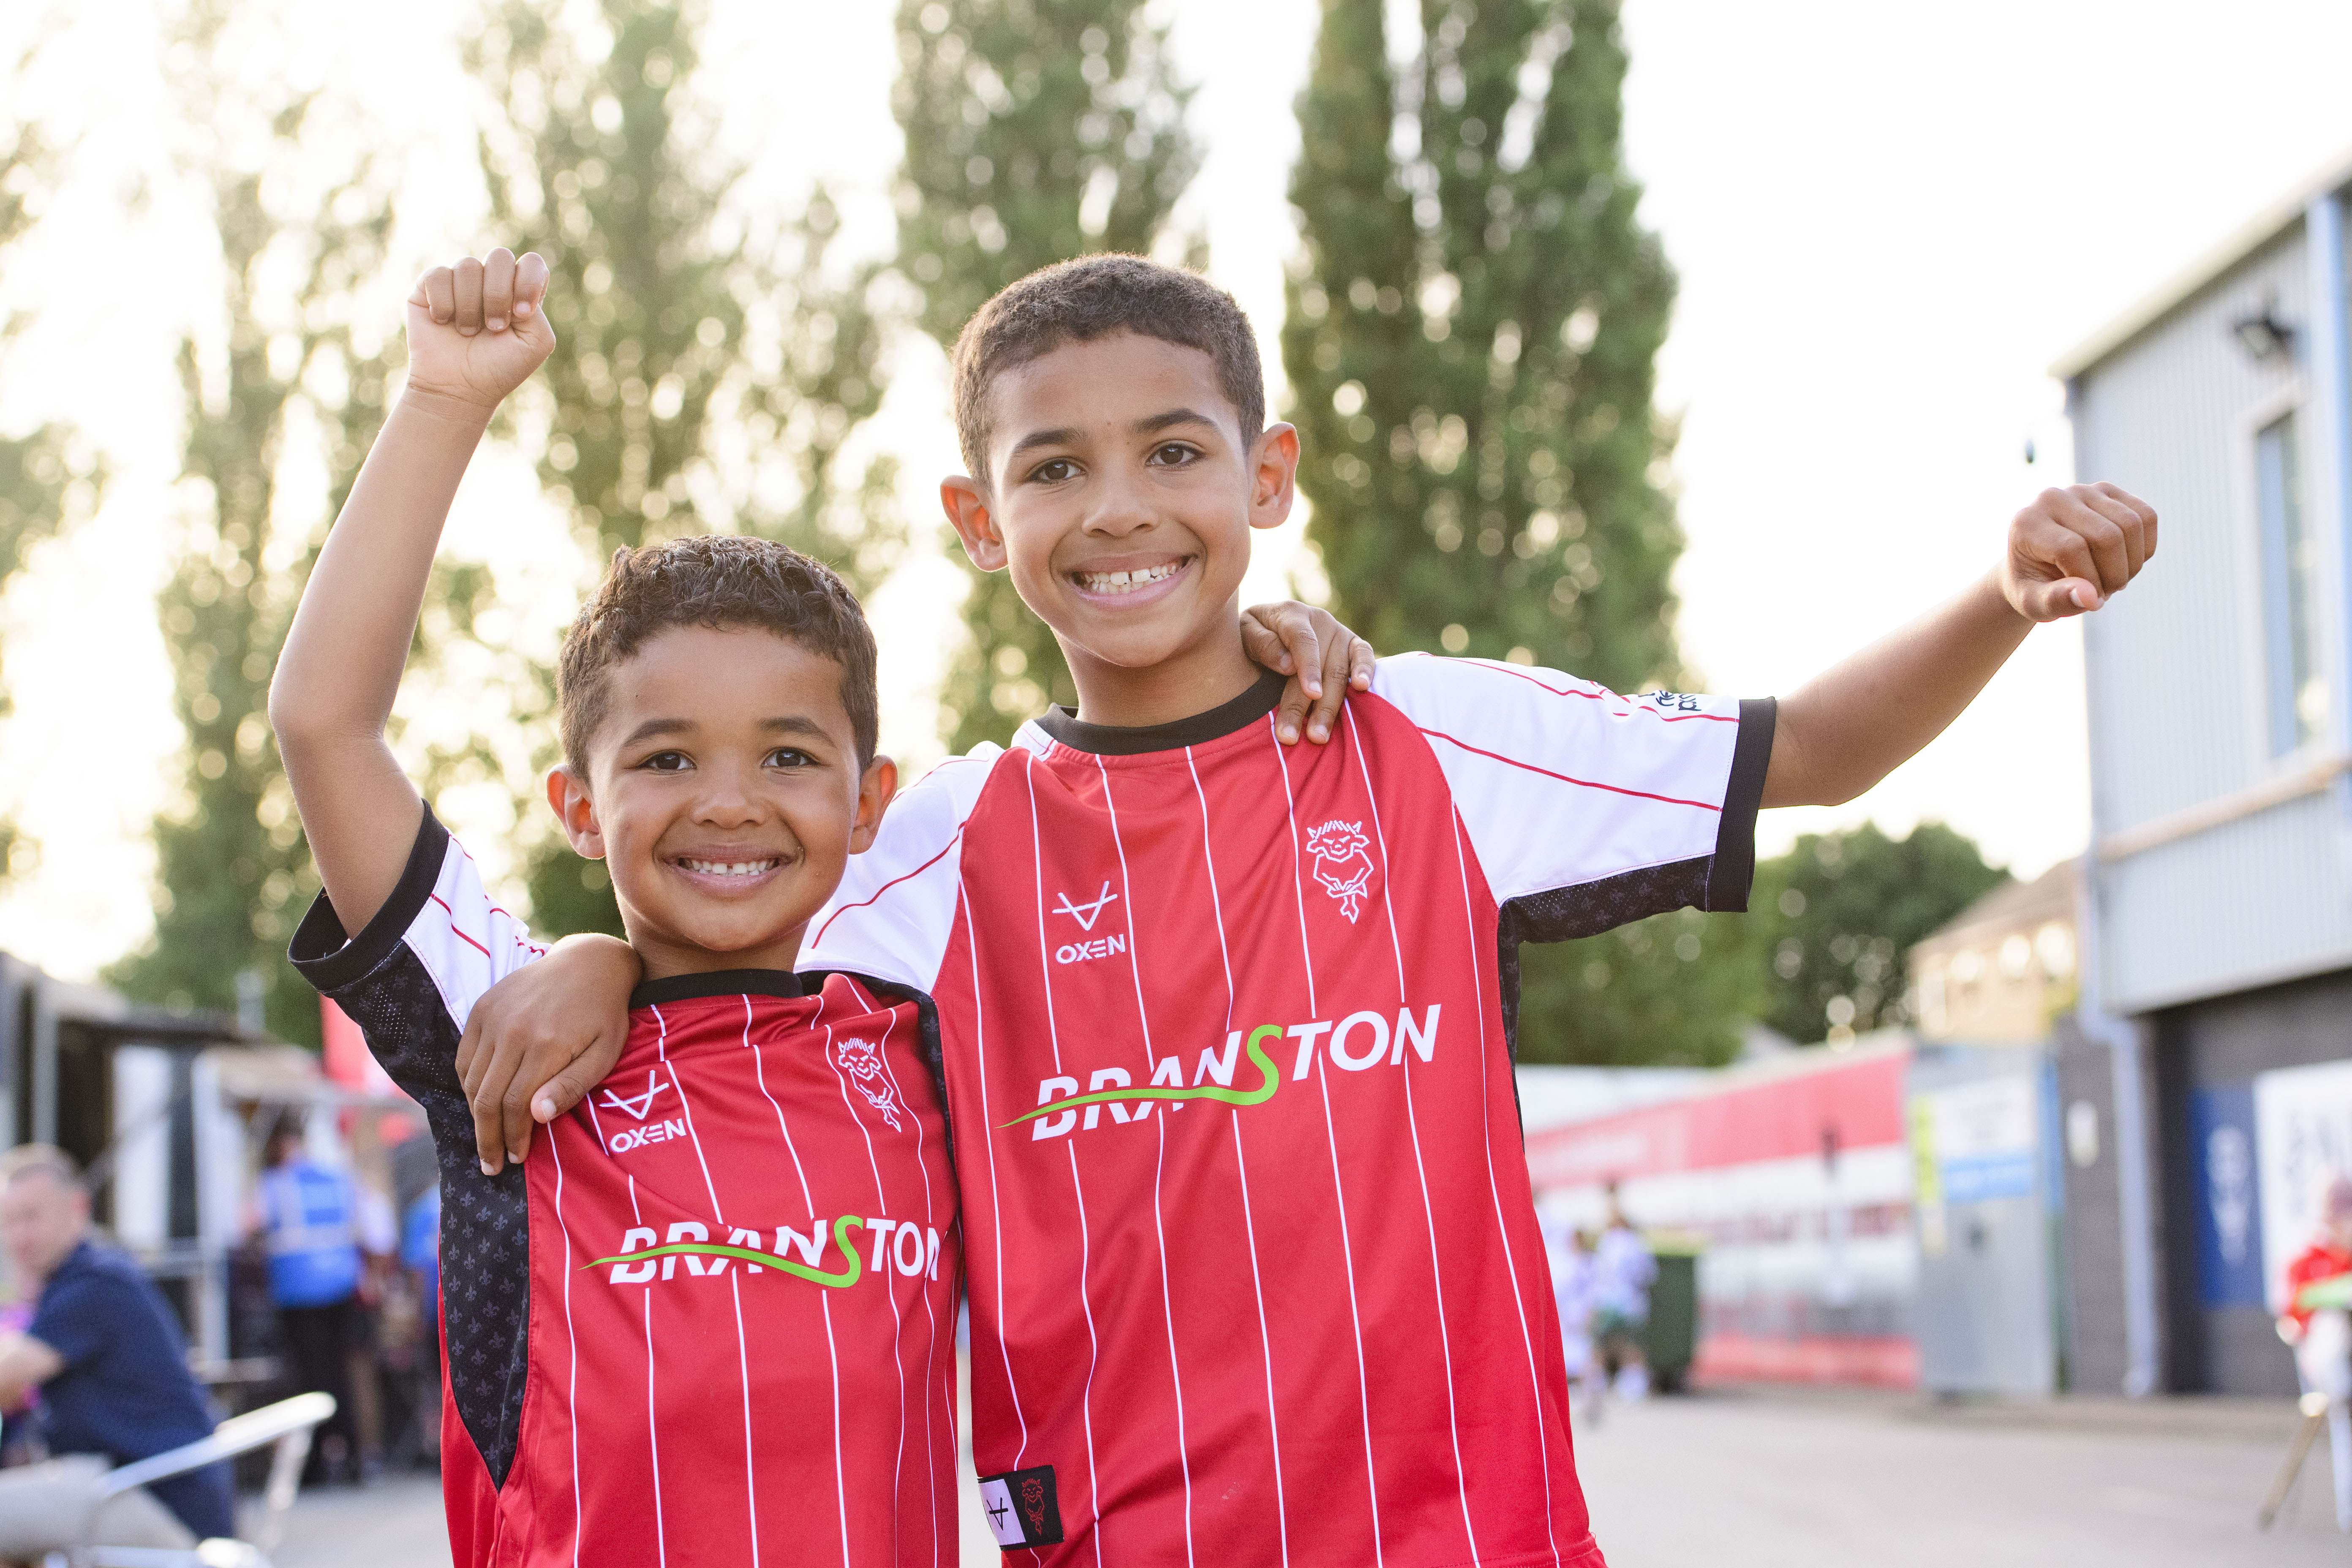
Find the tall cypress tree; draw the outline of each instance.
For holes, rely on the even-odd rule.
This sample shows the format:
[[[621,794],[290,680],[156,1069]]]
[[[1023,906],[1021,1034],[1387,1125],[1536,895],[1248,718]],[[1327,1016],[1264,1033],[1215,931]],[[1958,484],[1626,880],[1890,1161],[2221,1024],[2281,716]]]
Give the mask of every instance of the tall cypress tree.
[[[779,539],[835,566],[860,592],[873,587],[891,563],[902,534],[890,501],[896,479],[887,461],[845,474],[843,448],[881,400],[882,323],[867,295],[877,266],[837,266],[828,253],[840,224],[823,191],[789,215],[747,210],[733,200],[741,171],[709,160],[710,107],[696,94],[697,19],[692,7],[603,1],[587,32],[554,0],[508,0],[469,52],[467,64],[496,106],[480,141],[497,236],[518,251],[539,248],[552,265],[548,310],[560,344],[526,397],[551,396],[552,407],[539,477],[601,561],[617,547],[700,531],[740,530]],[[534,922],[551,932],[620,927],[603,866],[579,860],[549,826],[528,869]],[[462,630],[486,580],[446,571],[438,574],[451,627]],[[533,692],[540,766],[552,759],[551,678],[541,670]],[[482,755],[453,761],[491,772],[500,764]]]
[[[283,959],[292,923],[316,884],[266,717],[267,684],[303,576],[383,416],[385,347],[359,342],[350,326],[354,291],[379,281],[391,220],[388,198],[371,171],[358,128],[333,120],[329,94],[265,96],[247,44],[225,8],[203,7],[188,22],[198,70],[178,83],[190,142],[207,148],[194,175],[212,198],[225,308],[216,332],[183,342],[179,359],[185,396],[182,549],[159,603],[159,620],[174,672],[174,704],[189,735],[183,793],[157,817],[157,923],[152,942],[115,966],[110,977],[134,994],[180,1005],[234,1006],[242,973],[259,976],[268,1026],[286,1039],[318,1039],[317,999]],[[305,403],[324,437],[327,504],[314,518],[282,517],[278,473],[295,406]]]
[[[1665,485],[1674,433],[1653,410],[1654,359],[1666,331],[1675,282],[1659,244],[1634,219],[1641,192],[1622,160],[1621,89],[1626,66],[1615,0],[1423,0],[1409,64],[1392,68],[1383,0],[1326,0],[1308,82],[1297,104],[1303,140],[1291,197],[1303,220],[1304,255],[1290,281],[1282,347],[1304,448],[1298,485],[1313,505],[1307,531],[1330,581],[1335,611],[1384,652],[1420,648],[1563,667],[1622,690],[1678,675],[1668,577],[1683,542]],[[1518,1045],[1528,1060],[1721,1062],[1738,1050],[1739,1020],[1760,1004],[1760,971],[1747,922],[1681,914],[1522,954]]]
[[[1199,148],[1183,123],[1189,91],[1173,79],[1164,29],[1147,23],[1143,0],[902,0],[897,26],[903,66],[893,105],[906,139],[899,188],[900,265],[922,290],[921,326],[945,348],[985,299],[1036,268],[1091,251],[1149,251],[1199,164]],[[954,752],[988,739],[1001,742],[1049,700],[1076,701],[1076,691],[1053,634],[1021,604],[1006,574],[978,573],[951,541],[947,548],[967,569],[971,587],[962,610],[973,651],[951,667],[942,696],[942,731]]]
[[[1309,80],[1297,107],[1304,142],[1291,195],[1304,220],[1305,262],[1290,280],[1283,350],[1306,455],[1299,479],[1339,613],[1385,651],[1421,648],[1563,665],[1621,689],[1675,672],[1668,576],[1682,543],[1663,479],[1673,436],[1653,411],[1654,358],[1665,332],[1675,282],[1657,241],[1634,221],[1640,190],[1622,163],[1620,89],[1626,65],[1613,0],[1423,0],[1421,47],[1401,79],[1390,65],[1381,0],[1327,0]]]

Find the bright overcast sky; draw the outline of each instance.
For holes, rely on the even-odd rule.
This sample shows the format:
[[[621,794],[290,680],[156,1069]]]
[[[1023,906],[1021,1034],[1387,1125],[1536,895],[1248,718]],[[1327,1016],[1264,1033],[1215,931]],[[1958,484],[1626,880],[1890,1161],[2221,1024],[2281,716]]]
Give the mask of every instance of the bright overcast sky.
[[[1629,0],[1626,150],[1683,286],[1662,366],[1661,404],[1685,421],[1676,465],[1689,546],[1677,574],[1684,649],[1712,689],[1745,695],[1780,691],[1969,581],[1994,561],[2007,519],[2042,484],[2070,479],[2058,391],[2042,368],[2352,141],[2352,8],[2331,0],[2242,0],[2234,5],[2001,0],[1958,8],[1856,3],[1766,7],[1724,0]],[[37,554],[0,606],[14,714],[0,730],[0,801],[40,844],[40,867],[0,900],[0,947],[68,975],[89,975],[147,930],[152,858],[142,831],[168,785],[179,737],[153,622],[172,478],[172,323],[194,308],[156,232],[143,247],[45,258],[0,282],[0,296],[41,311],[0,393],[0,429],[64,412],[129,454],[98,522]],[[1768,852],[1800,832],[1874,816],[1893,830],[1940,816],[2026,873],[2081,849],[2088,823],[2079,637],[2043,629],[1966,718],[1928,752],[1849,808],[1767,816]],[[892,6],[717,0],[709,58],[765,181],[787,189],[821,172],[843,191],[856,239],[887,244]],[[1253,312],[1276,379],[1282,266],[1296,242],[1284,196],[1316,7],[1311,0],[1188,0],[1170,11],[1210,158],[1182,212],[1210,233],[1213,273]],[[362,91],[414,146],[448,148],[455,188],[470,180],[449,37],[462,5],[440,0],[380,16],[322,3],[305,16],[322,44],[369,60]],[[92,164],[156,164],[145,3],[90,0],[46,93],[100,125]],[[956,578],[936,562],[909,569],[873,605],[884,646],[885,744],[919,766],[939,752],[928,698],[949,651],[940,608]],[[512,563],[562,553],[519,458],[491,455],[462,495],[451,548]],[[875,440],[905,458],[913,508],[955,458],[937,351],[909,341]],[[1253,591],[1316,580],[1293,528],[1261,543]],[[68,194],[76,234],[109,238],[113,175]],[[430,255],[476,240],[460,203],[411,236]],[[508,803],[471,801],[449,813],[485,837],[507,821]],[[541,572],[539,619],[560,616],[569,580]]]

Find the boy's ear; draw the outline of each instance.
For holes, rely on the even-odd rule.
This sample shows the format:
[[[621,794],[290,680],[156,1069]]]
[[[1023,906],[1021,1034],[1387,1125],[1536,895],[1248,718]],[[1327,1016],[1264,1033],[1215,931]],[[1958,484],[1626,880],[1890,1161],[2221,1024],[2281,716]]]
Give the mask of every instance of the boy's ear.
[[[1290,515],[1296,495],[1296,475],[1299,458],[1299,444],[1296,427],[1286,422],[1270,426],[1252,446],[1253,482],[1249,522],[1253,528],[1270,529],[1281,525]]]
[[[862,853],[873,844],[885,813],[896,793],[899,779],[894,760],[886,755],[877,755],[866,768],[860,779],[857,809],[849,843],[850,853]]]
[[[586,858],[600,859],[606,858],[602,832],[585,778],[566,763],[550,769],[544,780],[547,798],[562,825],[567,838],[576,852]]]
[[[1006,566],[1007,553],[986,492],[979,481],[960,474],[941,480],[940,493],[943,510],[974,564],[982,571],[999,571]]]

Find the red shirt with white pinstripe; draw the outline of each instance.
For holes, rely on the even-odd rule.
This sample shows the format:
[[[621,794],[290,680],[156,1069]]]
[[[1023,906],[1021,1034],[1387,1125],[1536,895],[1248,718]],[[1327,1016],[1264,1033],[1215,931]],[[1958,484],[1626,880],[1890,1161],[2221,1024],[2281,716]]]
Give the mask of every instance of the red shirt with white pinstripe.
[[[530,1394],[515,1467],[500,1491],[501,1537],[529,1549],[497,1552],[499,1563],[951,1564],[956,1561],[954,1329],[959,1255],[942,1121],[918,1047],[915,1005],[890,1005],[838,975],[814,996],[768,994],[749,973],[682,978],[641,988],[621,1062],[528,1162],[532,1244]]]
[[[454,1559],[464,1565],[841,1563],[845,1568],[949,1568],[957,1558],[954,1326],[961,1251],[946,1131],[917,1004],[877,996],[856,980],[751,970],[670,977],[638,987],[617,1068],[516,1167],[485,1177],[454,1058],[471,1005],[499,979],[545,953],[486,892],[474,861],[427,812],[398,889],[364,931],[348,936],[322,894],[292,944],[296,965],[359,1022],[384,1069],[425,1108],[440,1158],[445,1368],[442,1465]]]
[[[1519,1137],[1506,1030],[1519,939],[1580,934],[1664,908],[1744,904],[1770,708],[1660,693],[1631,700],[1545,670],[1412,658],[1387,660],[1325,747],[1282,748],[1272,734],[1273,679],[1215,712],[1162,731],[1108,731],[1061,714],[1024,728],[1010,750],[950,761],[903,796],[817,926],[803,967],[866,973],[929,994],[938,1006],[968,1235],[976,1461],[984,1483],[998,1539],[1049,1563],[1600,1563],[1572,1462],[1559,1336]]]

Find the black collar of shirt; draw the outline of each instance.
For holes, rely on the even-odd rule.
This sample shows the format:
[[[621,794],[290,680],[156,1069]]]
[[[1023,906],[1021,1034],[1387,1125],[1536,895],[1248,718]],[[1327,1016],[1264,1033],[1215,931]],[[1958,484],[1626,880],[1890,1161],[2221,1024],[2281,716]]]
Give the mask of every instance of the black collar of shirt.
[[[1036,721],[1055,741],[1071,749],[1100,755],[1135,755],[1203,744],[1231,734],[1270,715],[1278,704],[1287,679],[1276,671],[1263,670],[1255,683],[1237,697],[1210,710],[1164,724],[1129,727],[1099,725],[1080,721],[1073,709],[1056,704]]]
[[[742,969],[677,975],[641,983],[633,992],[629,1003],[631,1009],[703,997],[752,994],[796,999],[809,993],[800,977],[791,973],[761,969]]]

